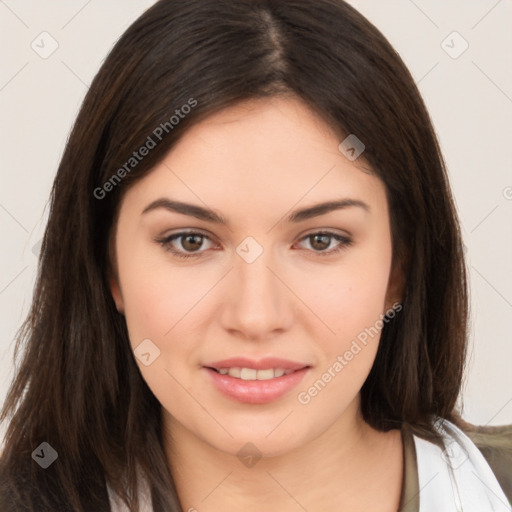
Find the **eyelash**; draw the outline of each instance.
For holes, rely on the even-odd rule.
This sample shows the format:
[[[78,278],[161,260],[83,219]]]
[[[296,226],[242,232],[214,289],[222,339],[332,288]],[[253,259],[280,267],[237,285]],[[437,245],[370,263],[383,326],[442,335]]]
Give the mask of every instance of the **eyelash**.
[[[155,239],[165,250],[170,252],[175,256],[179,258],[186,259],[192,258],[200,256],[204,251],[197,251],[193,253],[184,253],[173,248],[171,242],[184,236],[191,235],[198,235],[204,239],[212,240],[210,237],[200,232],[191,231],[189,232],[181,232],[173,234],[167,237]],[[329,256],[337,253],[352,245],[352,240],[345,236],[329,231],[320,231],[307,234],[298,241],[301,241],[310,238],[316,235],[326,235],[340,242],[334,249],[319,251],[312,250],[312,252],[322,257]]]

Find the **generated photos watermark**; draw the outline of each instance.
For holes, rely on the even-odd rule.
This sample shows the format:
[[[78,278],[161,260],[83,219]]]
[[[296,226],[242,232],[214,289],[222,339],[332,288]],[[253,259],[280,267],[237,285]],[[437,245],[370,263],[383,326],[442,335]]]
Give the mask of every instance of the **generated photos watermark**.
[[[147,138],[144,144],[138,150],[133,152],[131,157],[100,187],[95,188],[93,192],[94,197],[100,200],[105,198],[108,192],[111,192],[122,180],[133,169],[156,147],[158,143],[180,123],[181,119],[184,119],[198,103],[192,96],[187,102],[178,109],[175,110],[174,114],[168,120],[161,123],[157,126]]]
[[[389,323],[402,309],[401,303],[395,302],[386,312],[385,314],[381,314],[379,319],[375,322],[373,326],[366,328],[357,335],[356,339],[352,340],[350,348],[341,355],[338,355],[333,363],[307,390],[299,392],[297,396],[298,402],[303,405],[309,404],[313,398],[317,396],[349,363],[354,357],[358,355],[367,344],[369,340],[377,336],[387,323]]]

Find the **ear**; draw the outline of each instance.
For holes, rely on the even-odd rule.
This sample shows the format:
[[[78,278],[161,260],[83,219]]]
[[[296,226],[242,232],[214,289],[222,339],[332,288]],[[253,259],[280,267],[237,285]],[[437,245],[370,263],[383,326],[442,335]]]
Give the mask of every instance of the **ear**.
[[[124,303],[118,277],[116,254],[115,247],[114,243],[115,237],[111,236],[109,239],[108,249],[109,251],[108,274],[109,278],[109,286],[113,300],[119,313],[124,314]]]
[[[120,287],[116,276],[111,272],[109,280],[110,290],[117,309],[119,313],[124,314],[124,304]]]
[[[402,260],[397,259],[397,260],[393,262],[388,282],[388,286],[386,294],[385,307],[387,311],[392,308],[395,303],[402,303],[403,294],[405,285],[405,271]]]

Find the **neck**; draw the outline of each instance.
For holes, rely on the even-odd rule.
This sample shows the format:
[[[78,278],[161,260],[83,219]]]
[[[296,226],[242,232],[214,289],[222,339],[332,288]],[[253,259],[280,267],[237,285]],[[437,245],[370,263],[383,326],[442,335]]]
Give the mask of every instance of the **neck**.
[[[169,416],[164,414],[165,449],[183,511],[211,512],[221,510],[244,510],[249,512],[263,510],[285,512],[303,509],[309,512],[346,509],[355,512],[370,510],[377,511],[397,511],[401,494],[403,463],[401,438],[399,430],[383,433],[375,430],[363,421],[358,408],[348,412],[314,440],[282,455],[262,458],[253,465],[245,466],[236,455],[219,450],[200,439]]]

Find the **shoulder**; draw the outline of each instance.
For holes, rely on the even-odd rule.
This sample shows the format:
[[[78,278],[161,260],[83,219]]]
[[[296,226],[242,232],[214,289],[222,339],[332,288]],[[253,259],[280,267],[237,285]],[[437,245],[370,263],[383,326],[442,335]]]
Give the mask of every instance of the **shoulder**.
[[[464,422],[461,426],[462,430],[472,441],[480,451],[493,471],[508,500],[512,503],[512,425],[496,426],[478,426]]]
[[[419,490],[421,490],[423,501],[430,510],[445,510],[448,503],[461,510],[476,512],[484,510],[501,510],[504,504],[512,501],[512,467],[509,461],[511,445],[509,435],[510,427],[493,428],[489,431],[466,423],[458,417],[451,421],[437,416],[432,424],[434,432],[419,432],[414,435]],[[487,434],[485,439],[476,440],[474,433]],[[504,454],[499,451],[505,446]],[[489,447],[485,456],[485,446]]]

